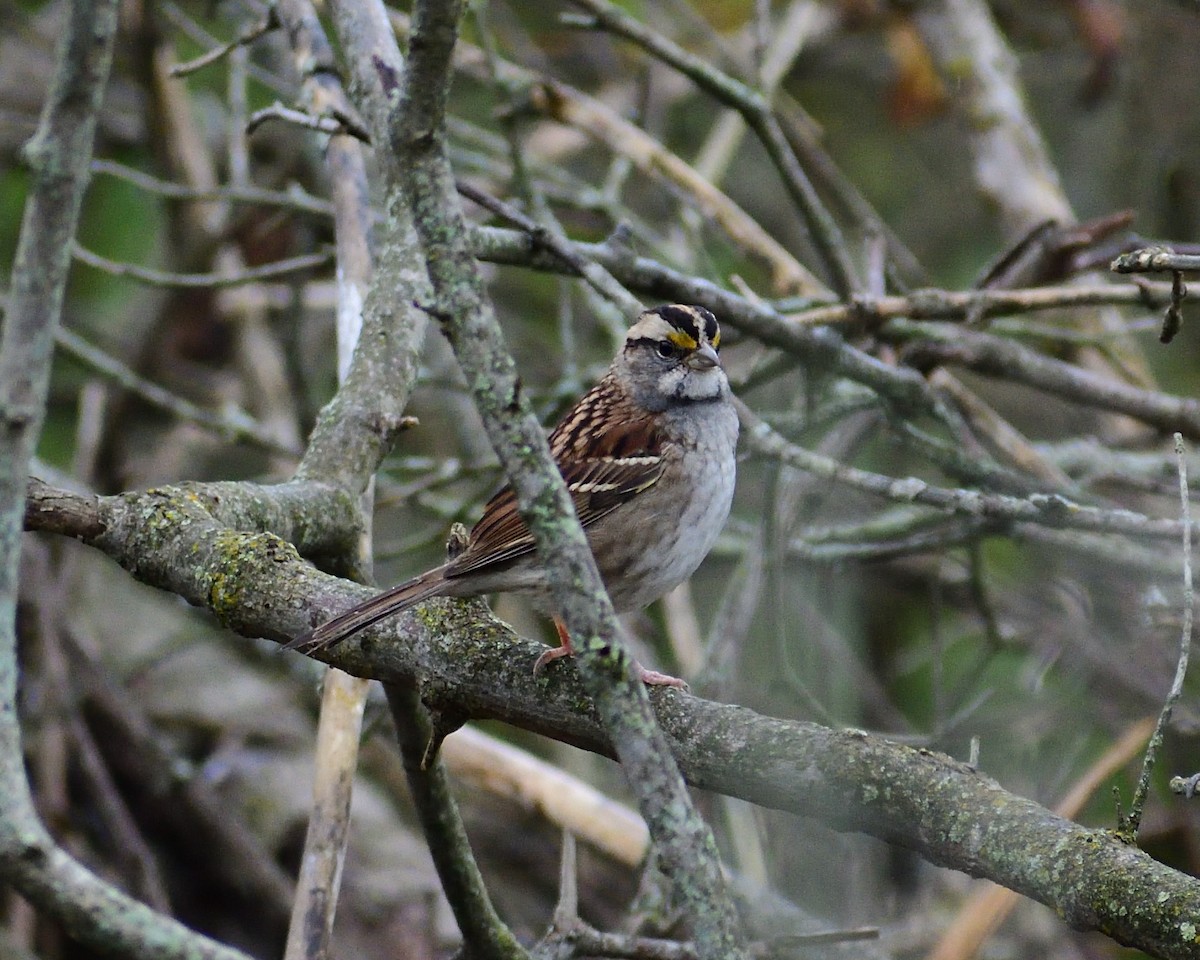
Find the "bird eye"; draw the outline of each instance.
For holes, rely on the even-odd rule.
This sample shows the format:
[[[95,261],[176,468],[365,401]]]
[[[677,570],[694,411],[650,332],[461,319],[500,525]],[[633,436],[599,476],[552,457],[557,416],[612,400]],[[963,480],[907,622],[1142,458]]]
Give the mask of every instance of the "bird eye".
[[[667,341],[659,341],[656,346],[656,351],[659,357],[666,359],[674,358],[677,354],[677,349],[674,345]]]

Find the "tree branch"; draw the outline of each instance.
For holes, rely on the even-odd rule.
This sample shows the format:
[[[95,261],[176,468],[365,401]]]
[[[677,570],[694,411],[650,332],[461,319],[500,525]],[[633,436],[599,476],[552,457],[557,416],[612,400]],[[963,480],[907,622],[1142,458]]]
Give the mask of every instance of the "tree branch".
[[[1007,791],[975,769],[939,753],[900,745],[857,731],[833,731],[814,724],[768,718],[748,709],[658,690],[651,698],[667,749],[692,785],[820,820],[837,830],[863,832],[918,852],[931,862],[989,879],[1050,906],[1065,921],[1172,960],[1194,957],[1196,941],[1179,918],[1200,915],[1200,882],[1163,865],[1104,831],[1088,830]],[[299,560],[289,545],[268,534],[232,534],[182,494],[167,490],[94,499],[100,534],[79,533],[141,579],[212,609],[237,632],[285,642],[308,625],[371,594],[366,588],[321,573]],[[612,742],[573,670],[564,666],[551,684],[533,677],[531,667],[544,646],[521,638],[473,604],[434,600],[417,616],[409,612],[348,640],[325,658],[343,670],[389,683],[421,683],[423,699],[431,709],[470,719],[493,719],[609,756],[614,754]],[[216,506],[241,513],[234,490]],[[57,502],[74,496],[58,490]]]
[[[575,640],[589,691],[613,735],[625,773],[639,797],[640,807],[688,911],[701,955],[737,957],[736,918],[724,887],[712,835],[695,813],[677,770],[666,759],[665,744],[655,726],[643,685],[633,677],[629,657],[615,640],[619,635],[615,617],[562,480],[550,456],[542,428],[529,411],[499,329],[482,293],[461,215],[453,175],[445,155],[444,111],[461,4],[422,3],[416,7],[408,70],[400,90],[402,137],[396,147],[415,227],[420,239],[437,300],[429,309],[437,316],[473,389],[477,406],[518,499],[523,517],[537,540],[539,556],[548,571],[555,604]]]
[[[1127,415],[1163,431],[1178,431],[1191,440],[1200,438],[1200,401],[1134,387],[1118,380],[1039,353],[1021,344],[996,336],[941,324],[920,324],[894,319],[880,332],[887,340],[908,341],[903,357],[909,364],[924,367],[943,364],[963,366],[980,373],[1027,385],[1095,408]]]

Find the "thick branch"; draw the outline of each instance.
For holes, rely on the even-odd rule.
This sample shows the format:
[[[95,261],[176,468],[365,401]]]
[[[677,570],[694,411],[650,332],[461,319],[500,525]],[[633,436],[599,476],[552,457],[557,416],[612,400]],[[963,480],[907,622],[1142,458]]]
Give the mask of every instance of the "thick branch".
[[[669,750],[692,785],[819,819],[838,830],[863,832],[916,851],[933,862],[995,881],[1048,905],[1073,926],[1092,929],[1165,958],[1194,958],[1197,941],[1180,919],[1200,915],[1200,882],[1158,863],[1104,831],[1088,830],[1008,792],[978,771],[939,753],[910,748],[862,733],[766,717],[744,708],[659,690],[652,698]],[[95,510],[106,533],[82,536],[146,581],[214,610],[237,632],[286,641],[308,625],[371,594],[369,589],[314,571],[284,542],[268,534],[232,534],[171,490],[95,499]],[[543,735],[611,756],[612,744],[574,672],[564,666],[552,684],[531,675],[542,644],[519,638],[473,603],[438,601],[351,638],[328,661],[357,675],[403,684],[420,680],[425,700],[433,709],[463,717],[497,719]]]
[[[354,492],[361,492],[390,448],[396,432],[405,422],[403,415],[417,372],[418,360],[428,321],[415,304],[427,298],[428,281],[409,218],[408,210],[398,188],[399,172],[395,153],[388,148],[375,151],[384,175],[387,230],[378,242],[370,291],[362,307],[362,330],[342,386],[318,419],[296,477],[328,479]],[[372,22],[370,4],[338,3],[334,10],[341,41],[354,40],[349,58],[351,91],[360,105],[375,145],[390,145],[397,120],[393,86],[403,74],[403,65],[385,22]],[[359,291],[342,290],[339,312],[344,313]],[[329,83],[321,81],[322,97],[330,96]],[[380,75],[391,77],[391,87],[385,88]],[[345,169],[343,175],[358,176],[358,172]]]

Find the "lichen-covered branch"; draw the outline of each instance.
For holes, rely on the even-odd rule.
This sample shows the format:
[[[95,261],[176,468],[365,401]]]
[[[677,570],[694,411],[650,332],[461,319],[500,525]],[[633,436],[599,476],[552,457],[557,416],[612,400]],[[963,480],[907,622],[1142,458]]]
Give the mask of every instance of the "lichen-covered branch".
[[[651,699],[667,747],[692,785],[815,818],[839,830],[863,832],[916,851],[935,863],[994,881],[1046,904],[1073,926],[1102,931],[1117,940],[1171,960],[1195,957],[1197,930],[1188,926],[1200,912],[1200,882],[1165,866],[1106,832],[1086,829],[1008,792],[979,771],[935,751],[915,749],[856,731],[835,731],[814,724],[770,718],[741,707],[658,690]],[[286,641],[309,624],[370,595],[369,589],[316,571],[283,542],[267,533],[232,535],[181,496],[165,491],[93,499],[97,522],[81,528],[78,534],[143,579],[211,609],[238,632]],[[531,674],[542,644],[517,637],[476,603],[434,601],[347,641],[325,658],[343,670],[389,683],[421,682],[423,700],[432,708],[460,718],[495,719],[612,757],[612,741],[573,670],[563,668],[552,683]],[[60,490],[54,497],[60,503],[73,497]]]
[[[437,317],[465,373],[489,436],[502,462],[547,570],[555,603],[575,642],[589,692],[611,733],[626,775],[638,795],[639,805],[688,914],[700,955],[715,957],[740,956],[736,918],[723,881],[712,835],[696,813],[649,710],[647,697],[616,637],[620,635],[613,610],[560,476],[550,456],[542,428],[529,410],[500,330],[482,293],[445,150],[444,112],[460,4],[421,3],[416,6],[408,69],[401,91],[403,137],[398,145],[406,191],[436,297],[426,308]]]

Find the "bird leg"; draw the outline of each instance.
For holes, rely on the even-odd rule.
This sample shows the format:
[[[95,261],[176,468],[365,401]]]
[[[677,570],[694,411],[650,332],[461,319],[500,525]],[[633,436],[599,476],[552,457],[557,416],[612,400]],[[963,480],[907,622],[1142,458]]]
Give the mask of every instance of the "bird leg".
[[[564,622],[555,616],[553,620],[560,642],[560,647],[544,650],[535,662],[533,672],[535,676],[539,675],[547,664],[563,657],[573,655],[574,651],[571,645],[570,637]]]
[[[560,641],[560,647],[544,650],[535,662],[533,672],[536,677],[549,663],[566,656],[574,655],[568,631],[563,621],[556,617],[553,621]],[[636,676],[646,685],[658,685],[675,687],[681,689],[689,689],[686,681],[660,672],[646,669],[633,659],[632,663]]]

